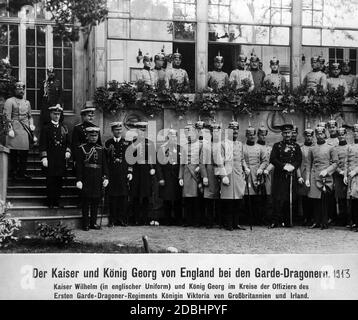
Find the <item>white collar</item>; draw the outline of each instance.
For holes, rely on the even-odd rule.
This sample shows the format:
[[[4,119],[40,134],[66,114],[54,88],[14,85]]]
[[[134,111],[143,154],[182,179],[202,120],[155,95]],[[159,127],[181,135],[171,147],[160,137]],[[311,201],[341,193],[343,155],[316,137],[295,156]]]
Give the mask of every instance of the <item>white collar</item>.
[[[52,120],[51,119],[51,123],[57,127],[59,124],[59,122],[55,122]]]
[[[116,142],[120,142],[121,138],[121,137],[118,138],[114,137],[114,141]]]

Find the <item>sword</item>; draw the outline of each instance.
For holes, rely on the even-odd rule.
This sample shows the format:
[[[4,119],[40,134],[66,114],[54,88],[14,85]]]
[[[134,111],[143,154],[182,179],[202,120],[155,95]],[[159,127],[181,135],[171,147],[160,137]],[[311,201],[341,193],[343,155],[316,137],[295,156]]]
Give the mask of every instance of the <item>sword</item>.
[[[101,210],[100,225],[100,230],[102,226],[102,221],[104,212],[105,200],[105,188],[102,184],[101,204]]]
[[[293,175],[294,174],[290,173],[290,225],[292,228],[293,224],[293,204],[292,189],[293,179]]]
[[[246,186],[248,194],[248,200],[249,216],[250,229],[252,232],[252,210],[251,205],[250,192],[249,179],[249,175],[251,174],[245,176],[247,177],[245,178],[246,182]]]

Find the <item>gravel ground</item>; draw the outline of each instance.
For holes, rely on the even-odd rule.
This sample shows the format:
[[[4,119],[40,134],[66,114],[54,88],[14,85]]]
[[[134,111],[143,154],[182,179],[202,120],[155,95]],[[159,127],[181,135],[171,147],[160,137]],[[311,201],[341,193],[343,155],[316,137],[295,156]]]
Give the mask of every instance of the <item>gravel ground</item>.
[[[79,230],[75,230],[76,240],[90,243],[101,242],[113,242],[117,244],[139,246],[143,246],[142,236],[147,235],[150,248],[157,250],[162,250],[170,246],[189,253],[209,253],[232,254],[308,254],[349,253],[358,253],[358,233],[350,231],[344,228],[335,227],[325,230],[316,229],[312,230],[302,227],[269,229],[265,227],[254,227],[251,232],[248,226],[246,231],[240,231],[236,230],[232,232],[216,228],[212,229],[198,228],[171,227],[161,226],[155,227],[151,226],[138,226],[134,227],[116,227],[112,228],[104,227],[100,230],[92,230],[87,232]]]

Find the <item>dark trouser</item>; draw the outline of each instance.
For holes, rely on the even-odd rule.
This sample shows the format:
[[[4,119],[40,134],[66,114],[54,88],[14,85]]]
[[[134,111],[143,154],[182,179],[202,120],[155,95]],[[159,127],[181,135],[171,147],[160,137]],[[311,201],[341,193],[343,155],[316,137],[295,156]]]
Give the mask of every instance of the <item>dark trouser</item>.
[[[273,199],[271,195],[266,195],[265,199],[264,197],[264,202],[262,208],[261,206],[261,210],[263,210],[262,216],[263,218],[264,224],[269,224],[270,222],[273,218],[274,206]]]
[[[198,226],[199,224],[200,210],[199,212],[198,198],[196,197],[187,197],[185,198],[184,199],[184,213],[185,223],[190,226]]]
[[[302,206],[304,222],[309,225],[312,221],[313,217],[313,199],[312,199],[307,196],[303,196],[301,197],[302,201]]]
[[[264,205],[264,197],[261,195],[251,195],[249,196],[247,195],[244,197],[245,201],[245,208],[247,220],[249,224],[259,225],[263,225],[263,221],[264,211],[263,213]]]
[[[327,208],[328,214],[328,218],[333,222],[335,222],[337,218],[337,203],[336,199],[334,195],[334,190],[330,195],[327,200],[327,204],[328,210]]]
[[[337,217],[337,223],[342,226],[348,225],[346,224],[349,223],[348,214],[347,199],[343,198],[339,198],[338,201],[339,214]]]
[[[17,150],[11,149],[10,152],[11,172],[12,177],[13,176],[17,175],[21,177],[25,175],[27,159],[28,155],[28,150]]]
[[[352,225],[354,225],[358,226],[358,199],[352,199],[351,202],[351,215]]]
[[[222,199],[221,201],[222,207],[222,211],[221,209],[223,220],[223,226],[226,228],[236,228],[239,224],[239,217],[242,201],[243,200],[237,199],[238,200],[228,199]]]
[[[216,215],[217,203],[216,199],[205,198],[204,200],[205,208],[205,215],[204,224],[207,226],[212,227],[214,223],[214,218]]]
[[[331,194],[327,194],[323,196],[323,199],[312,199],[314,211],[314,221],[316,224],[323,225],[327,225],[328,223],[328,213],[329,211],[328,206],[331,202],[328,198],[333,195]]]
[[[128,224],[127,205],[127,196],[109,196],[109,223],[112,223],[116,225],[123,224]]]
[[[96,224],[97,220],[97,215],[100,198],[96,198],[82,197],[82,211],[83,223],[83,227],[88,227],[88,225],[93,226]],[[89,217],[90,214],[90,219]]]
[[[177,199],[179,200],[164,200],[163,202],[163,206],[165,218],[164,217],[165,221],[164,223],[168,225],[180,225],[182,222],[182,214],[181,199]],[[172,213],[174,210],[174,219]]]
[[[59,200],[61,195],[62,185],[62,177],[60,176],[48,176],[47,179],[47,195],[48,205],[51,206],[58,206],[59,204]]]
[[[273,216],[272,223],[277,224],[285,223],[285,225],[289,225],[290,223],[290,202],[285,200],[277,199],[275,199],[275,208]]]
[[[139,224],[140,225],[144,224],[148,224],[148,215],[149,199],[148,197],[142,198],[143,199],[136,197],[132,199],[133,203],[133,209],[135,224]]]

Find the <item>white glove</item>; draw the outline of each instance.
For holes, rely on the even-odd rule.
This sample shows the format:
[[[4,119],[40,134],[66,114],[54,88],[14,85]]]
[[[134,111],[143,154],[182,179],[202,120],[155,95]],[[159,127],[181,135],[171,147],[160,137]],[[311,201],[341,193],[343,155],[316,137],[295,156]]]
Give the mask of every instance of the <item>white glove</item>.
[[[269,175],[269,171],[265,169],[264,172],[263,170],[264,175],[268,176]]]
[[[247,168],[246,170],[245,168],[245,174],[248,175],[249,175],[251,171],[249,171],[251,170]]]
[[[14,130],[9,130],[8,135],[10,138],[14,138],[15,137],[15,133]]]
[[[32,124],[29,126],[31,131],[34,131],[36,127]]]
[[[155,175],[155,169],[151,169],[150,171],[150,175],[153,175],[151,176]]]
[[[310,188],[310,181],[308,180],[306,180],[305,184],[307,188]]]
[[[290,164],[286,164],[283,169],[287,171],[287,172],[291,172],[295,169],[294,166],[293,166]]]
[[[230,184],[229,178],[226,176],[225,175],[222,179],[222,183],[227,186]]]
[[[128,181],[131,181],[133,177],[131,173],[130,172],[127,176]]]
[[[203,184],[204,186],[208,186],[209,185],[209,181],[207,177],[204,177],[203,180]]]
[[[160,186],[165,186],[165,180],[160,180],[159,183]]]
[[[348,175],[349,175],[350,178],[352,178],[357,174],[353,171],[350,171]]]
[[[68,159],[71,157],[71,153],[70,152],[66,152],[65,154],[65,158]]]
[[[301,176],[298,180],[298,183],[302,185],[303,183],[304,185],[304,180]]]
[[[262,169],[258,169],[257,171],[257,175],[262,175],[263,171]]]
[[[185,184],[184,183],[183,179],[179,179],[179,184],[181,187]]]
[[[344,184],[347,185],[348,185],[348,178],[346,175],[343,179]]]
[[[47,158],[43,158],[42,161],[42,163],[43,167],[47,168],[48,166],[48,159]]]
[[[79,181],[76,183],[76,187],[81,190],[83,187],[83,185],[81,181]]]
[[[108,179],[104,179],[103,182],[103,186],[105,189],[108,185],[109,184],[109,180]]]
[[[198,171],[199,173],[200,168],[198,165],[195,169],[196,174]]]
[[[344,171],[339,169],[338,171],[337,169],[338,174],[342,175],[343,176],[344,175]]]
[[[321,177],[326,177],[328,173],[327,174],[327,170],[322,170],[320,174],[318,175]]]

